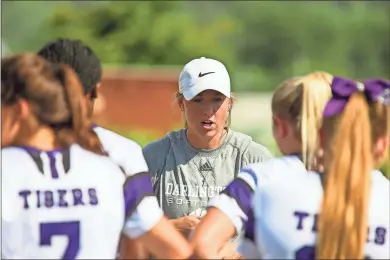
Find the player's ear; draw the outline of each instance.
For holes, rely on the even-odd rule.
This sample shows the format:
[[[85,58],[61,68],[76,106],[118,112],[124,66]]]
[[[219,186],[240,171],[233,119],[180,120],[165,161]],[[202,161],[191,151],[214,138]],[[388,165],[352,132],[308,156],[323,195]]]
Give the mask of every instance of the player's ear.
[[[22,119],[26,119],[30,117],[31,111],[29,103],[25,100],[24,99],[20,99],[15,107],[16,112]]]
[[[386,136],[384,136],[380,138],[374,143],[373,151],[374,149],[374,155],[379,164],[385,159],[387,159],[387,156],[389,147],[389,138]]]
[[[273,117],[273,126],[275,130],[276,131],[277,131],[280,137],[284,137],[287,136],[289,129],[287,122],[282,118],[276,115],[274,116]]]

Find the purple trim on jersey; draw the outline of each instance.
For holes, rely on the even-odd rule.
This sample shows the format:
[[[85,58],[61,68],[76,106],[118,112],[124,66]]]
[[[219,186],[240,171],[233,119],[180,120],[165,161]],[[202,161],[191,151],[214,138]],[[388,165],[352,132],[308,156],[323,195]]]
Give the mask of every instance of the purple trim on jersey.
[[[92,124],[92,129],[94,129],[98,127],[100,127],[96,124]]]
[[[41,150],[34,147],[26,146],[18,146],[18,148],[20,148],[32,154],[41,154],[42,152],[47,153],[48,157],[49,157],[49,161],[51,174],[53,179],[58,179],[59,177],[58,170],[57,172],[56,164],[55,153],[63,153],[64,151],[65,150],[60,148],[47,151]]]
[[[225,194],[230,197],[236,200],[237,203],[243,212],[247,215],[250,209],[253,192],[253,190],[246,181],[238,177],[231,182],[221,193]]]
[[[26,150],[28,152],[33,153],[52,152],[63,152],[63,149],[60,148],[51,150],[49,151],[41,150],[37,148],[28,146],[17,146],[17,148],[20,148]]]
[[[253,210],[254,209],[250,208],[248,214],[248,219],[244,226],[244,237],[252,241],[252,242],[256,242],[254,240],[254,217]]]
[[[258,179],[255,172],[252,169],[248,168],[244,168],[239,172],[244,172],[249,174],[253,179],[255,183],[255,187],[256,185],[257,187]]]
[[[131,176],[127,178],[124,188],[125,212],[127,216],[131,215],[143,198],[151,196],[155,196],[154,195],[151,179],[149,173],[145,172],[141,172]]]
[[[59,177],[59,176],[56,166],[56,159],[54,154],[56,153],[54,152],[47,152],[49,158],[50,164],[50,168],[51,174],[53,179],[58,179]]]

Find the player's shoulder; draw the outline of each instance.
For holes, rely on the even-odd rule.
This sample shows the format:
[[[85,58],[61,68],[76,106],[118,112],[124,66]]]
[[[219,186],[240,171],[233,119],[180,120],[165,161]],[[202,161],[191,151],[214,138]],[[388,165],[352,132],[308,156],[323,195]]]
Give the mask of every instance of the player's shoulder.
[[[378,201],[387,201],[388,205],[390,201],[390,197],[388,195],[390,192],[390,183],[389,179],[387,179],[381,171],[377,170],[374,170],[371,172],[372,176],[372,189],[373,197],[378,197]]]
[[[22,147],[7,147],[1,149],[2,165],[2,169],[6,169],[11,168],[16,171],[16,170],[25,168],[33,164],[33,160],[27,151]]]
[[[300,176],[307,175],[307,171],[304,165],[298,156],[292,155],[285,156],[272,158],[264,162],[250,164],[243,168],[240,172],[238,177],[248,178],[253,179],[255,186],[259,185],[263,186],[267,184],[276,183],[282,181],[283,183],[288,179],[295,179]]]
[[[20,156],[24,157],[24,155],[27,159],[28,155],[27,152],[21,147],[6,147],[1,149],[2,156],[2,160],[7,161],[20,160]],[[8,160],[5,160],[6,159]]]
[[[246,168],[251,169],[258,174],[265,175],[272,177],[277,177],[280,175],[289,175],[292,173],[300,173],[306,170],[304,165],[299,157],[295,155],[286,155],[288,156],[276,157],[272,158],[264,162],[259,163],[249,164]]]
[[[116,147],[117,149],[136,150],[140,150],[141,146],[136,142],[110,130],[99,126],[95,126],[93,129],[98,136],[103,145],[103,147]]]
[[[118,168],[117,164],[116,164],[107,156],[101,155],[87,150],[83,148],[79,145],[78,144],[74,144],[69,147],[70,155],[73,161],[76,161],[86,166],[86,167],[89,165],[93,165],[94,167],[98,167],[103,165],[107,165],[107,167],[111,167]]]

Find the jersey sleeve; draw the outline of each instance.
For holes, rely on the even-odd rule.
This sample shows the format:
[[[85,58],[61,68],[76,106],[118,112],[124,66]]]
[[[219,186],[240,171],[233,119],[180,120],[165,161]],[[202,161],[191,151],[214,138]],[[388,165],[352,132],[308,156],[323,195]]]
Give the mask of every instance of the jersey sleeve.
[[[133,141],[101,127],[97,127],[93,129],[97,134],[102,144],[105,151],[108,155],[112,161],[119,165],[126,175],[129,176],[142,172],[146,172],[149,170],[142,152],[142,149],[140,145]]]
[[[242,231],[244,223],[248,220],[248,215],[251,208],[251,204],[254,188],[256,187],[257,179],[255,172],[250,168],[244,168],[232,182],[218,195],[211,200],[208,206],[217,208],[226,214],[235,227],[237,235]]]
[[[157,199],[154,195],[151,180],[149,174],[146,172],[133,175],[127,178],[124,187],[124,192],[125,208],[126,218],[123,230],[124,234],[131,238],[136,238],[151,230],[159,221],[163,215],[162,211],[159,206]]]
[[[128,156],[122,163],[125,174],[129,176],[137,173],[146,172],[148,171],[148,167],[142,152],[142,148],[137,144],[132,144],[134,145],[128,147]]]
[[[261,259],[261,254],[255,242],[255,224],[255,220],[253,212],[252,205],[248,212],[248,218],[244,225],[244,233],[242,237],[240,238],[237,250],[245,259]]]

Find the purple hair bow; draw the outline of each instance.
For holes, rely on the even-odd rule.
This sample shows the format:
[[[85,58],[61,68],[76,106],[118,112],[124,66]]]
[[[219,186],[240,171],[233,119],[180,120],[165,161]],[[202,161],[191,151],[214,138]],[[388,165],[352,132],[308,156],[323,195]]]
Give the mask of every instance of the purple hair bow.
[[[329,117],[337,115],[341,113],[346,105],[351,95],[359,91],[363,92],[368,100],[382,103],[386,105],[390,105],[390,82],[380,79],[375,78],[366,80],[362,83],[354,81],[350,79],[339,77],[334,77],[331,85],[332,93],[332,98],[330,99],[325,107],[323,115],[325,117]]]

